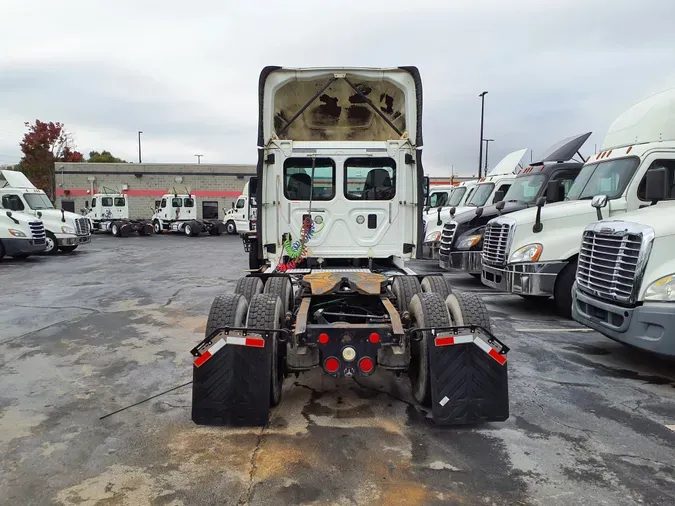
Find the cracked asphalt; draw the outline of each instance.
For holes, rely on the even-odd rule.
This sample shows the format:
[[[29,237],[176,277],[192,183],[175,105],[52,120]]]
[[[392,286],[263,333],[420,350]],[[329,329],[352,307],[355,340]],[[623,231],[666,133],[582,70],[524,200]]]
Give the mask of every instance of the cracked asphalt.
[[[285,381],[283,403],[272,412],[270,424],[264,430],[197,427],[190,420],[191,389],[187,385],[101,420],[102,416],[192,380],[190,348],[202,338],[209,306],[215,294],[232,291],[247,262],[239,238],[166,236],[118,239],[101,235],[73,255],[0,262],[0,505],[46,505],[377,504],[546,505],[675,505],[675,366],[621,345],[555,316],[549,304],[533,304],[511,295],[491,292],[468,276],[450,275],[455,287],[480,293],[489,307],[497,336],[510,346],[509,361],[511,417],[505,422],[465,428],[438,428],[413,404],[406,378],[377,373],[367,381],[333,380],[315,372]],[[415,262],[413,268],[433,270],[433,265]]]

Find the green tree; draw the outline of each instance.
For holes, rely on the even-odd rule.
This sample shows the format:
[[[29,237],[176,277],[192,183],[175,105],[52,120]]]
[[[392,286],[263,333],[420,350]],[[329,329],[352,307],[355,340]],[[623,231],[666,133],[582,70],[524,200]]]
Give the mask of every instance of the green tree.
[[[119,158],[115,157],[108,151],[105,150],[101,152],[95,151],[90,151],[89,156],[87,162],[92,163],[127,163],[126,161]]]

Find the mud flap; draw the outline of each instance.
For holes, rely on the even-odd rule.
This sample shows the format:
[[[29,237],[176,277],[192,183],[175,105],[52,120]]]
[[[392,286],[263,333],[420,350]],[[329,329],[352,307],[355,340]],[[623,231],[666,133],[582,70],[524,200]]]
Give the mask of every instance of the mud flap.
[[[200,345],[194,350],[192,405],[192,421],[199,425],[238,426],[262,426],[267,425],[270,407],[271,364],[270,347],[260,335],[249,334],[245,336],[236,336],[234,332],[229,335],[219,334],[210,344]]]
[[[501,343],[488,332],[478,327],[472,327],[472,331],[467,328],[457,329],[453,332],[438,332],[431,337],[428,345],[430,369],[432,412],[434,422],[439,425],[460,425],[507,420],[509,415],[507,347]]]

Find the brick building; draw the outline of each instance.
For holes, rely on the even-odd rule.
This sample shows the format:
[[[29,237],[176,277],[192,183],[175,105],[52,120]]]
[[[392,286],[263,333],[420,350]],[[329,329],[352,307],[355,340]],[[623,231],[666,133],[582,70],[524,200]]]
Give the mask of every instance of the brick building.
[[[57,162],[55,167],[56,175],[56,207],[79,213],[86,203],[91,201],[92,194],[102,192],[104,187],[114,191],[122,191],[129,196],[130,219],[151,218],[152,209],[162,196],[174,188],[179,193],[185,193],[186,186],[197,199],[198,218],[224,218],[223,208],[229,209],[236,198],[240,195],[244,185],[255,172],[255,165],[201,164],[147,164],[125,163],[75,163]]]

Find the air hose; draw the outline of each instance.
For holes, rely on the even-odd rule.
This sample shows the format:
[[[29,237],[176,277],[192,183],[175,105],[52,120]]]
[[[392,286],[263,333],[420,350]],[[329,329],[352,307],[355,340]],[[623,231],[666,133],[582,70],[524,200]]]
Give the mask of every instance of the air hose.
[[[290,260],[279,264],[276,269],[279,272],[285,272],[296,268],[308,255],[307,243],[311,240],[316,231],[314,222],[309,215],[304,220],[300,232],[300,237],[292,243],[289,235],[286,239],[284,245],[284,251]]]

